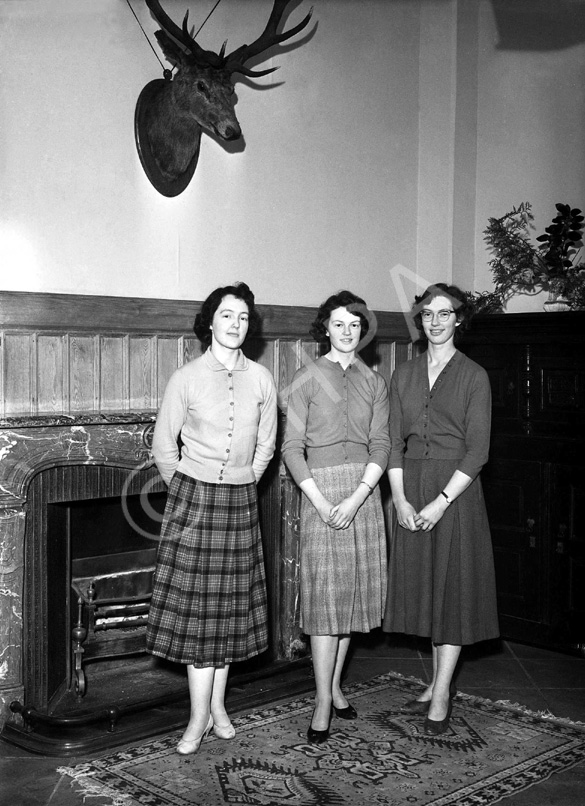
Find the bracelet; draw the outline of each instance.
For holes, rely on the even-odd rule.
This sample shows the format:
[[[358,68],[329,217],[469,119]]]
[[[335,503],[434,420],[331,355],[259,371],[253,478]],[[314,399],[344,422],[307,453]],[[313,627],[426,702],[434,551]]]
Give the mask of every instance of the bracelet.
[[[372,493],[373,492],[373,488],[366,482],[362,480],[361,482],[360,480],[360,484],[363,484],[368,487],[369,491],[368,495]]]
[[[448,495],[443,491],[442,490],[441,494],[446,500],[448,505],[450,505],[452,503],[452,499],[450,499]]]

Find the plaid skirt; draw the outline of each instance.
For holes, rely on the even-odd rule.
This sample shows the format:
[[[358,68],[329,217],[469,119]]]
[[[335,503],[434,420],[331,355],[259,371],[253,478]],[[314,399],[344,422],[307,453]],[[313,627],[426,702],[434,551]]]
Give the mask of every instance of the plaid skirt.
[[[310,635],[324,635],[347,634],[353,631],[367,632],[381,625],[385,602],[387,577],[386,534],[380,492],[377,486],[358,511],[352,524],[345,530],[335,530],[324,523],[306,496],[302,498],[300,536],[301,630]],[[327,499],[336,503],[353,493],[361,480],[365,468],[364,464],[355,463],[311,470],[316,484]]]
[[[229,663],[245,660],[266,650],[268,646],[266,581],[257,505],[256,483],[237,485],[205,483],[177,471],[171,480],[163,521],[146,635],[147,651],[174,662],[220,668]]]

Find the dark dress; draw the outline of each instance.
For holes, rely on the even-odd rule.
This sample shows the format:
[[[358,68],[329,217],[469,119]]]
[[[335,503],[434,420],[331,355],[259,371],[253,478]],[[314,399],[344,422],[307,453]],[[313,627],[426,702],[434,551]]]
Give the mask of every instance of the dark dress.
[[[457,351],[430,389],[425,354],[401,365],[394,371],[390,391],[390,427],[391,445],[390,468],[403,468],[406,498],[417,512],[439,495],[456,469],[471,477],[473,482],[447,509],[444,515],[430,532],[412,532],[398,525],[390,546],[388,593],[383,630],[429,637],[436,643],[463,645],[497,637],[499,633],[492,543],[479,473],[488,456],[492,399],[486,370]]]

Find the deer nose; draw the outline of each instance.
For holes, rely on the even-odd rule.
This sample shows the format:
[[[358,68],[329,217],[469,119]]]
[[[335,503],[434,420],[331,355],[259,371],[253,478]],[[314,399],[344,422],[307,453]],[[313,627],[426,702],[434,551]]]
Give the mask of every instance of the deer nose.
[[[224,131],[224,138],[227,140],[232,140],[237,139],[240,135],[240,130],[236,128],[231,126],[227,126]]]

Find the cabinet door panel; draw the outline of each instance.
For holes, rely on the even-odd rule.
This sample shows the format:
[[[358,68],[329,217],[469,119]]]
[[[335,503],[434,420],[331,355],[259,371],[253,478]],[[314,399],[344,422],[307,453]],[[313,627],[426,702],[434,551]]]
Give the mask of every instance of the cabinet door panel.
[[[520,380],[522,369],[522,350],[520,345],[508,345],[503,350],[501,344],[492,344],[476,343],[463,346],[463,350],[468,357],[480,364],[488,372],[492,394],[492,413],[494,425],[500,431],[506,430],[511,433],[522,433],[521,396]]]
[[[577,648],[585,647],[585,533],[583,527],[585,512],[585,481],[582,468],[562,465],[553,465],[551,469],[550,488],[550,509],[551,593],[552,630],[555,642],[567,644]]]
[[[525,462],[508,459],[491,461],[481,473],[494,549],[499,609],[503,634],[509,637],[524,637],[527,623],[539,624],[543,618],[544,587],[543,583],[542,506],[540,491],[542,487],[542,465],[538,462]]]

